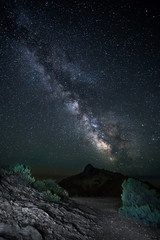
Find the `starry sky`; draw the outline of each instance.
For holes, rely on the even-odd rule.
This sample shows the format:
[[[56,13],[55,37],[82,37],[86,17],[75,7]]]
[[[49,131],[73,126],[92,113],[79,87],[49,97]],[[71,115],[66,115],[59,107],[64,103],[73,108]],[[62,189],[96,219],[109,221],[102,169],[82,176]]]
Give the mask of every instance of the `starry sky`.
[[[0,73],[0,160],[1,164],[23,163],[29,165],[36,173],[43,174],[68,175],[79,172],[89,163],[97,167],[134,176],[145,176],[156,177],[160,176],[160,30],[160,10],[155,1],[127,1],[121,0],[77,1],[65,1],[61,0],[47,1],[21,0],[1,0],[1,26],[0,49],[1,54]]]

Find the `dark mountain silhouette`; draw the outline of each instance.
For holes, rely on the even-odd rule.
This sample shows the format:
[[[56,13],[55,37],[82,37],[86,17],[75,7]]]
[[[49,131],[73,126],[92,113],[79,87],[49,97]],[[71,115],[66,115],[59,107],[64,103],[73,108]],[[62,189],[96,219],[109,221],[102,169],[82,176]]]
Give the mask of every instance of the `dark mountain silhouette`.
[[[70,196],[87,196],[91,197],[95,196],[104,197],[110,196],[115,197],[120,197],[121,193],[122,193],[122,189],[121,185],[124,180],[129,178],[119,173],[114,173],[103,169],[99,169],[94,167],[90,164],[88,164],[84,169],[82,173],[72,176],[62,180],[59,184],[59,185],[63,187],[69,192]]]

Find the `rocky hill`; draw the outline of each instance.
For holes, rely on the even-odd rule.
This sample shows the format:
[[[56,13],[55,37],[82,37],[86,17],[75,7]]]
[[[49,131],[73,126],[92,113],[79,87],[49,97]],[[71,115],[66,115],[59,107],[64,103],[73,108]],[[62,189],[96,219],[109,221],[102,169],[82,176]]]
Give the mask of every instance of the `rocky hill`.
[[[69,177],[61,181],[59,184],[69,192],[70,196],[74,196],[101,197],[106,197],[110,196],[115,197],[120,197],[122,190],[121,184],[127,177],[119,173],[114,173],[103,169],[99,169],[95,168],[90,164],[88,164],[82,173]]]
[[[101,229],[98,222],[95,212],[89,208],[84,206],[82,207],[74,202],[70,200],[66,203],[62,202],[58,203],[50,202],[45,200],[43,193],[36,190],[31,186],[25,186],[22,181],[19,181],[17,175],[13,175],[9,176],[8,172],[2,169],[0,171],[1,180],[0,181],[0,240],[10,239],[13,240],[49,240],[53,239],[57,240],[88,239],[98,239],[96,236],[96,232],[100,233]]]

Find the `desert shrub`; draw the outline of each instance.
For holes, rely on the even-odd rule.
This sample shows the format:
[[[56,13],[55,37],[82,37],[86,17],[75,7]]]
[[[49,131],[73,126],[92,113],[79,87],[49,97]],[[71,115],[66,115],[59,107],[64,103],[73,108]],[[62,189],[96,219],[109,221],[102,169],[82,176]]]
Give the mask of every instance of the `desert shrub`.
[[[31,169],[29,167],[22,164],[16,164],[13,168],[13,172],[15,173],[20,172],[24,173],[31,174]]]
[[[60,194],[62,191],[61,187],[53,180],[52,179],[48,179],[43,181],[45,182],[45,183],[48,189],[52,191],[57,194]]]
[[[47,188],[48,189],[52,192],[56,194],[62,198],[67,199],[69,196],[68,192],[58,185],[55,181],[51,179],[44,180],[45,183]]]
[[[69,196],[66,190],[65,190],[58,185],[55,181],[51,179],[46,179],[48,180],[42,180],[44,181],[38,180],[33,184],[33,187],[44,194],[46,199],[51,200],[49,201],[59,202],[61,198],[63,200],[68,200]]]
[[[149,186],[137,180],[130,178],[129,179],[124,181],[122,184],[123,191],[121,196],[123,205],[119,210],[119,214],[123,216],[131,218],[142,222],[150,226],[157,227],[155,228],[160,228],[160,198],[156,191],[152,189],[149,189]]]
[[[61,197],[56,194],[53,194],[54,203],[55,202],[60,202],[61,198]]]
[[[44,192],[42,191],[47,191],[47,188],[45,182],[40,180],[38,180],[34,182],[33,187],[39,191]]]
[[[56,203],[60,202],[60,198],[61,199],[57,194],[51,194],[53,193],[49,190],[45,191],[43,193],[45,197],[46,200],[52,202],[58,202]]]
[[[18,182],[22,183],[21,182],[26,185],[30,185],[35,182],[35,178],[31,176],[31,169],[29,167],[22,164],[17,164],[12,168],[10,168],[10,174],[14,174],[18,175],[20,181]]]
[[[67,192],[57,184],[54,180],[50,179],[46,180],[39,180],[35,181],[35,178],[31,176],[31,170],[29,167],[22,164],[17,164],[13,167],[9,167],[8,170],[8,176],[15,174],[18,176],[17,181],[18,179],[18,183],[23,184],[28,186],[32,185],[32,187],[33,187],[44,194],[45,198],[50,201],[59,202],[62,197],[63,201],[64,199],[68,199],[69,196]]]

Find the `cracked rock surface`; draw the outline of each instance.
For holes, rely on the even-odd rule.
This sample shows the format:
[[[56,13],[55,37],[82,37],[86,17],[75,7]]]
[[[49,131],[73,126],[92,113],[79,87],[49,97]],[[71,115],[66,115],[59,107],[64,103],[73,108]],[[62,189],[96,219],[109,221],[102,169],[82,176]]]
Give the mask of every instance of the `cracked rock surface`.
[[[17,178],[15,175],[7,176],[7,172],[5,170],[1,170],[0,193],[0,240],[4,239],[23,240],[21,239],[29,240],[47,240],[54,239],[58,240],[87,239],[98,239],[95,234],[102,232],[102,227],[98,224],[98,220],[96,216],[96,212],[91,208],[83,206],[72,201],[65,203],[55,203],[44,200],[43,194],[31,187],[24,186],[22,183],[19,183]]]

